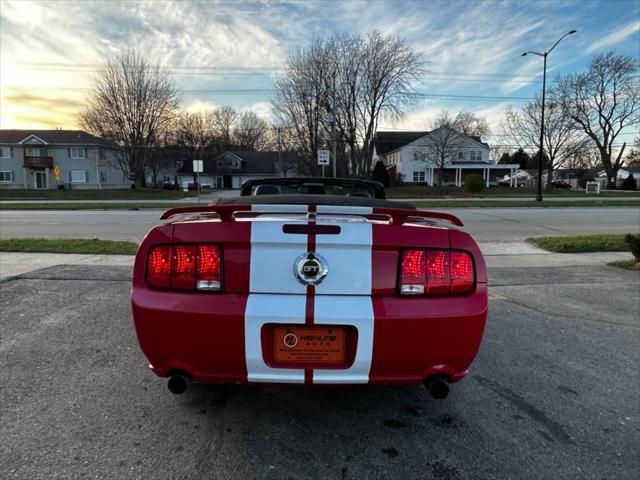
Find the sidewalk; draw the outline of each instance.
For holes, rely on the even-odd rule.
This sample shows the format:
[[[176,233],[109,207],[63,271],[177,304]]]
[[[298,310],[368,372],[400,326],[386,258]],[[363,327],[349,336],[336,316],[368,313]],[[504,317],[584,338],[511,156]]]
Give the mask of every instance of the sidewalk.
[[[631,259],[631,254],[626,252],[606,252],[571,254],[550,253],[533,246],[525,242],[486,242],[479,244],[489,268],[520,267],[518,268],[592,266],[604,265],[614,261]],[[134,255],[96,255],[41,253],[0,252],[0,280],[40,269],[60,265],[126,266],[131,268],[134,263]]]
[[[133,266],[135,256],[131,255],[103,255],[81,254],[34,253],[12,252],[0,252],[0,280],[5,278],[23,274],[36,270],[50,267],[58,265],[82,265],[105,266]]]
[[[455,197],[439,196],[403,198],[388,198],[388,200],[403,202],[426,201],[477,201],[481,202],[488,201],[536,201],[536,196],[496,196],[474,197]],[[640,196],[576,196],[549,195],[544,197],[544,201],[550,203],[558,201],[627,201],[640,200]]]

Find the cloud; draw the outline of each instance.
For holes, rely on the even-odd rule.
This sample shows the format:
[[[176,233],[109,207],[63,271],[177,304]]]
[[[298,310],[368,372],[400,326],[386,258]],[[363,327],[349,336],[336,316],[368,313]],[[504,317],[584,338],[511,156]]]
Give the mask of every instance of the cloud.
[[[630,36],[640,32],[640,20],[635,20],[608,34],[600,38],[591,44],[586,50],[587,53],[593,53],[601,49],[610,48],[619,44]],[[636,38],[636,50],[637,48],[638,42],[640,38]]]
[[[381,0],[216,2],[204,1],[116,1],[68,2],[3,1],[0,10],[0,85],[3,95],[2,125],[12,124],[14,116],[23,111],[22,120],[37,118],[37,111],[47,121],[55,114],[60,114],[60,123],[75,122],[69,112],[80,108],[84,93],[69,89],[86,89],[99,66],[106,58],[133,46],[153,61],[168,66],[177,89],[183,89],[183,107],[192,111],[228,104],[239,110],[252,109],[265,119],[270,116],[269,94],[233,94],[209,90],[270,90],[275,72],[284,65],[289,52],[308,44],[311,39],[339,33],[364,34],[376,28],[387,35],[399,36],[424,54],[429,70],[416,89],[433,94],[501,97],[512,96],[532,97],[538,92],[542,65],[539,58],[519,57],[524,49],[543,50],[557,40],[556,33],[578,28],[578,32],[554,51],[548,74],[567,73],[584,67],[590,53],[613,46],[637,56],[637,43],[628,42],[639,30],[637,1],[547,2],[541,9],[538,2],[504,1],[433,1],[427,2]],[[442,109],[484,111],[495,117],[503,102],[477,99],[441,98],[420,102],[395,128],[424,128],[426,114]],[[21,87],[34,92],[34,98],[6,97],[10,89]],[[82,64],[77,68],[66,68],[66,64]]]

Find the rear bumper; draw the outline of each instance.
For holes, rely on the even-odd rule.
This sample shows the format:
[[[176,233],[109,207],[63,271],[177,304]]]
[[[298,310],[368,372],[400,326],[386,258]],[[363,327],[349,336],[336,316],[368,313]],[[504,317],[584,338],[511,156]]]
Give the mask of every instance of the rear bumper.
[[[279,383],[370,384],[414,385],[435,374],[445,374],[452,383],[461,380],[465,375],[479,348],[487,316],[487,284],[478,284],[474,292],[466,296],[431,298],[344,296],[316,296],[314,306],[314,324],[337,324],[354,326],[358,331],[355,357],[352,363],[340,368],[282,368],[272,364],[267,365],[261,327],[267,323],[305,324],[305,311],[309,311],[304,296],[260,294],[250,295],[160,292],[134,287],[132,295],[133,316],[140,345],[154,372],[163,378],[176,371],[186,372],[198,383],[239,383],[256,382]]]

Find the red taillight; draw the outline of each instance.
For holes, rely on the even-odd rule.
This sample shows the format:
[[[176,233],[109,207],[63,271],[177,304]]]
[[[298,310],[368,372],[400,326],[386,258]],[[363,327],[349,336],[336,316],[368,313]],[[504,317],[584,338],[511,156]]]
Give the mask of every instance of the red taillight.
[[[195,246],[191,245],[178,245],[172,247],[171,282],[170,287],[174,289],[191,290],[195,288]]]
[[[152,248],[149,254],[147,262],[147,283],[154,288],[186,290],[220,291],[222,286],[222,270],[221,251],[219,246],[207,244],[193,245],[165,245]]]
[[[474,286],[475,276],[473,261],[471,255],[466,252],[443,250],[406,249],[402,252],[400,282],[400,294],[405,295],[441,295],[466,293],[472,290]]]
[[[450,290],[450,273],[449,269],[450,265],[449,251],[427,251],[427,269],[426,274],[427,278],[426,293],[435,295],[440,294],[448,294]]]
[[[474,267],[471,255],[465,252],[450,252],[451,293],[465,293],[473,289],[474,283]]]
[[[171,260],[171,246],[160,246],[152,249],[147,260],[147,282],[152,286],[156,288],[169,288],[170,284]]]
[[[404,251],[401,264],[401,293],[407,295],[418,295],[424,293],[424,286],[426,282],[426,251],[419,249],[408,249]]]
[[[214,245],[197,245],[197,252],[196,281],[196,288],[199,290],[221,290],[221,272],[222,268],[220,250],[218,246]]]

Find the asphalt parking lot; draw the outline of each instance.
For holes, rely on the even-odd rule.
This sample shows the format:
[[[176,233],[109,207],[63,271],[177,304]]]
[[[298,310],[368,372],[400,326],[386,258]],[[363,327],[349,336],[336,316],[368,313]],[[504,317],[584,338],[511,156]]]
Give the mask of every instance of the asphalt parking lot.
[[[138,348],[129,311],[130,267],[57,266],[28,273],[0,284],[1,317],[0,370],[1,383],[0,468],[3,478],[37,479],[42,478],[235,478],[294,479],[303,478],[548,479],[635,479],[640,468],[640,304],[638,294],[640,274],[605,266],[512,268],[490,268],[491,295],[490,316],[481,351],[468,378],[454,387],[446,401],[432,400],[423,389],[267,386],[196,386],[180,397],[169,394],[165,382],[151,374]]]

